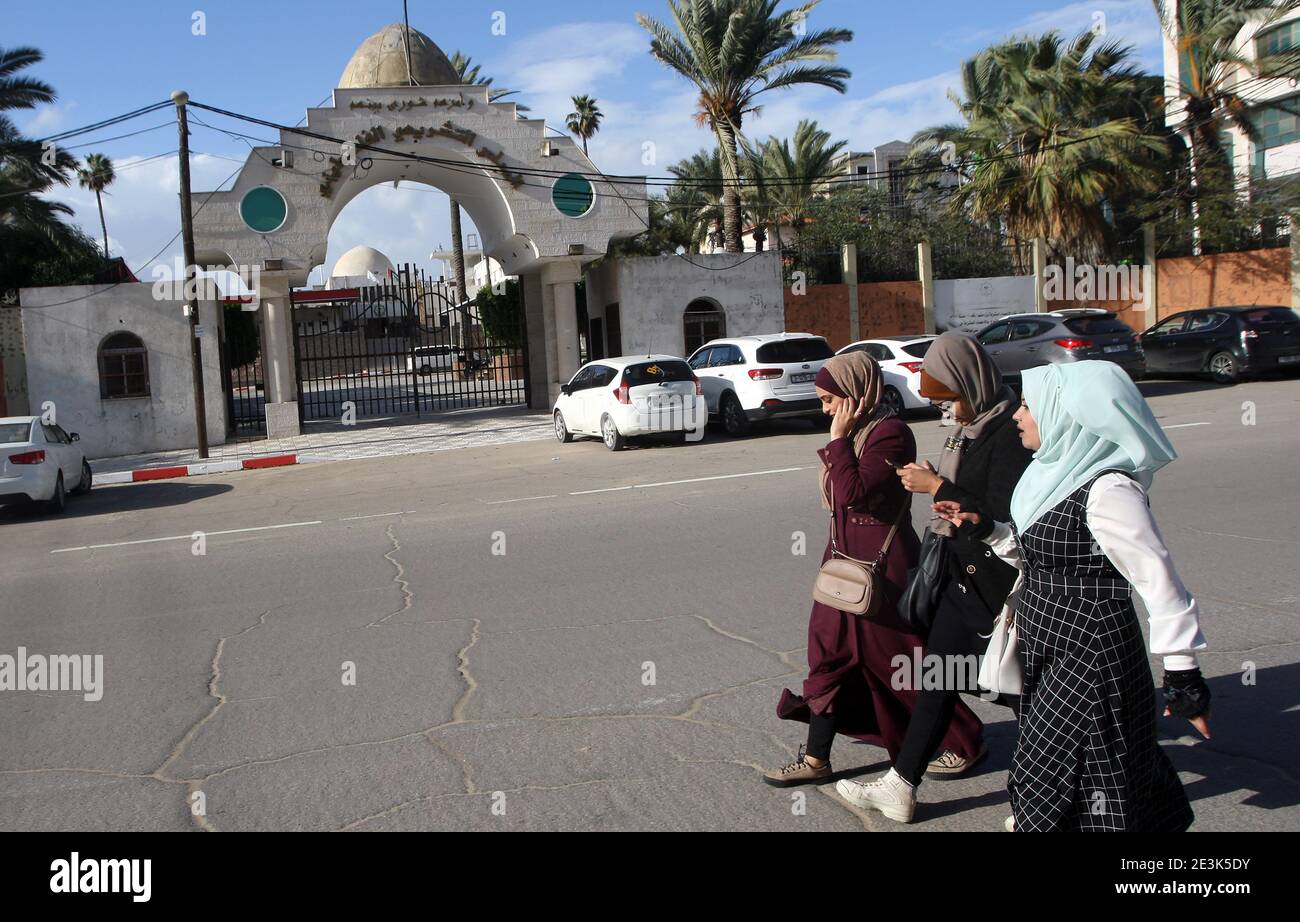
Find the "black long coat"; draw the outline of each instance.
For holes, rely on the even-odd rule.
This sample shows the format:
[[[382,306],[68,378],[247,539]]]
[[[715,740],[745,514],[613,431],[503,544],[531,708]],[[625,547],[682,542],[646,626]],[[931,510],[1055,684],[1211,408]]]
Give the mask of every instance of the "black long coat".
[[[935,496],[935,501],[954,501],[960,503],[964,511],[980,513],[981,525],[963,527],[955,537],[948,539],[948,578],[967,590],[962,596],[968,608],[978,606],[983,609],[990,626],[1014,586],[1018,574],[1016,569],[999,559],[983,541],[997,522],[1010,522],[1010,502],[1016,486],[1034,454],[1024,447],[1013,419],[1015,409],[1010,409],[995,421],[981,437],[972,441],[964,454],[955,483],[945,480]],[[970,648],[982,651],[983,641],[972,637]]]

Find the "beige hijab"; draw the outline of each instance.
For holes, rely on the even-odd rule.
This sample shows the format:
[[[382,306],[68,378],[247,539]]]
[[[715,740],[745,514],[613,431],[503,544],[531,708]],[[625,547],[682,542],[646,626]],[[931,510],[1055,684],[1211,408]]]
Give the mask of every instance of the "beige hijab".
[[[938,468],[939,475],[955,483],[964,452],[970,440],[978,439],[993,422],[1017,404],[1016,394],[1004,384],[1000,373],[990,357],[975,337],[965,333],[953,331],[941,335],[926,354],[923,367],[926,373],[957,394],[970,406],[973,416],[971,423],[956,430],[946,443]],[[935,515],[931,524],[931,531],[950,537],[956,533],[953,525]]]
[[[826,363],[825,368],[837,385],[856,406],[859,401],[865,398],[870,409],[863,415],[850,435],[855,455],[860,457],[863,449],[873,429],[888,415],[881,405],[883,388],[881,372],[877,361],[865,352],[856,352],[834,357]],[[832,509],[829,485],[829,467],[824,465],[821,475],[821,488],[823,508]]]

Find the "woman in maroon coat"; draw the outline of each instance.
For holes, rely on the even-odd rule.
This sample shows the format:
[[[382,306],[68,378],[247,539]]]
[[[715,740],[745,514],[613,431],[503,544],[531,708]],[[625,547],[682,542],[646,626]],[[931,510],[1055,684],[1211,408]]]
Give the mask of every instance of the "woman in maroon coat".
[[[897,657],[911,665],[924,640],[909,631],[896,614],[896,605],[919,553],[919,541],[907,514],[880,570],[885,596],[878,615],[866,619],[814,602],[809,624],[809,674],[800,696],[785,690],[777,709],[779,718],[809,723],[808,741],[793,763],[765,774],[767,783],[783,787],[831,780],[830,753],[835,733],[851,736],[886,749],[892,762],[897,757],[917,696],[909,666],[904,682],[894,681]],[[875,561],[902,509],[911,507],[911,499],[893,469],[916,462],[916,443],[910,428],[881,407],[882,376],[875,360],[862,352],[834,357],[817,377],[817,389],[826,414],[833,417],[830,443],[819,454],[823,463],[821,500],[834,517],[840,552],[858,560]],[[983,724],[964,704],[959,704],[942,747],[974,760],[979,750]],[[822,563],[832,558],[829,540]]]

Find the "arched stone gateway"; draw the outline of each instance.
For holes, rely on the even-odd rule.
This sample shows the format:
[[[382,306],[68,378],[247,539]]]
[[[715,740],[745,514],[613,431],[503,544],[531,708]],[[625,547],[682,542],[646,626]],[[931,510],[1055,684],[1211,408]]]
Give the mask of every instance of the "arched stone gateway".
[[[395,24],[366,40],[348,65],[328,107],[308,110],[306,129],[280,131],[280,146],[254,148],[230,192],[193,194],[204,206],[194,217],[197,262],[206,269],[231,266],[247,275],[259,273],[268,433],[274,438],[299,431],[291,320],[291,289],[305,285],[311,269],[325,261],[330,227],[346,205],[367,188],[403,180],[431,185],[458,199],[479,230],[485,255],[499,261],[507,275],[520,275],[526,322],[533,407],[545,408],[578,367],[578,335],[574,287],[585,264],[605,254],[612,240],[633,236],[647,227],[646,187],[643,178],[597,179],[594,165],[570,138],[548,135],[545,120],[519,117],[515,103],[489,102],[488,88],[462,85],[382,85],[408,78],[405,27]],[[451,79],[452,72],[444,54],[425,35],[410,30],[410,72],[413,82]]]

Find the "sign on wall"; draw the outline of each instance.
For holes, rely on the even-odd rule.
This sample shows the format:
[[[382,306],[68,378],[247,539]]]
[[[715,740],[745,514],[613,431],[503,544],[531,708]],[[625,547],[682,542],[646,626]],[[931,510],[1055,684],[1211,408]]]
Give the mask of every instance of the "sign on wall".
[[[941,333],[951,330],[976,333],[994,321],[1007,315],[1035,311],[1034,279],[1031,275],[979,279],[935,280],[935,314],[937,331]]]

